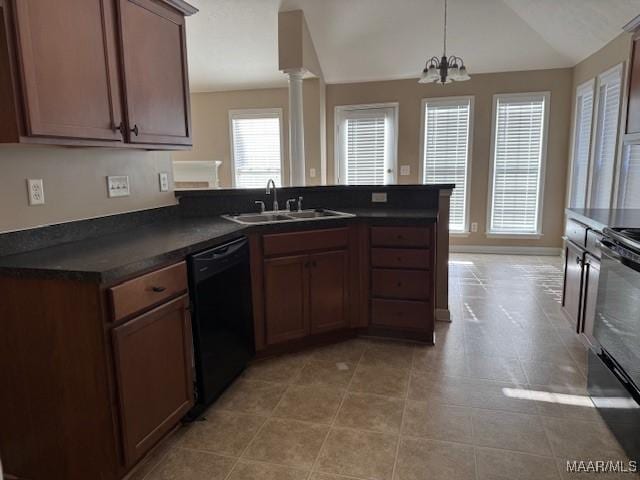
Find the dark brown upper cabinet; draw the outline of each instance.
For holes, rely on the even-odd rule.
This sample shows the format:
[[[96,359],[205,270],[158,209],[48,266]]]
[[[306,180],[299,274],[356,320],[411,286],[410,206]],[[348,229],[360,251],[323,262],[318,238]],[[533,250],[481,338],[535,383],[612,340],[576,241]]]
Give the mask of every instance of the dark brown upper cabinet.
[[[131,143],[182,145],[191,145],[190,109],[185,34],[185,16],[174,9],[152,0],[119,0],[120,10],[120,30],[122,39],[125,93],[129,133],[128,138]]]
[[[113,146],[158,149],[186,148],[192,144],[191,135],[188,80],[185,38],[185,16],[195,13],[196,9],[180,0],[31,0],[0,0],[0,101],[3,107],[0,113],[0,143],[32,143],[89,146]]]
[[[628,102],[627,125],[626,134],[640,133],[640,29],[634,34],[632,49],[632,53],[630,69],[629,89]]]

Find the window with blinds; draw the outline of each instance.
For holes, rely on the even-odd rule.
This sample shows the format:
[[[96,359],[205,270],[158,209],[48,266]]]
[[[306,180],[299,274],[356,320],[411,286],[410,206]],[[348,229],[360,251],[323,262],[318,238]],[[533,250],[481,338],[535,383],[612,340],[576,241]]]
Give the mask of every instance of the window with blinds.
[[[630,144],[625,146],[623,154],[622,168],[620,174],[620,182],[618,208],[631,208],[635,209],[640,208],[640,144]]]
[[[273,179],[278,187],[282,185],[282,173],[281,110],[270,110],[230,111],[230,124],[232,143],[232,158],[234,182],[234,186],[246,188],[260,188],[265,187],[269,179]]]
[[[396,132],[395,134],[396,107],[354,106],[336,107],[337,133],[338,183],[352,185],[380,185],[393,183],[395,176]]]
[[[470,123],[472,116],[472,97],[459,97],[448,99],[427,99],[423,101],[423,121],[424,125],[422,179],[424,184],[443,183],[452,183],[456,185],[451,197],[450,204],[449,230],[453,232],[468,232],[468,179],[470,140]]]
[[[619,117],[621,84],[622,65],[619,65],[600,75],[597,82],[596,128],[594,146],[593,172],[591,182],[590,208],[610,208],[612,198]]]
[[[576,106],[574,124],[573,154],[570,199],[570,207],[575,208],[585,208],[587,203],[587,194],[592,125],[594,92],[594,81],[592,80],[579,86],[576,92]]]
[[[549,93],[538,94],[500,95],[494,96],[494,127],[492,175],[490,202],[489,234],[539,234],[541,229],[541,198],[546,150],[546,139]]]

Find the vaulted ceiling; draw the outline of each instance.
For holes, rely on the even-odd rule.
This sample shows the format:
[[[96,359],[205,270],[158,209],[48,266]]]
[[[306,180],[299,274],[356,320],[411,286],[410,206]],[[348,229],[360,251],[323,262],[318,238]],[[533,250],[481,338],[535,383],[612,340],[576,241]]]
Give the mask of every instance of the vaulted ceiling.
[[[418,77],[426,57],[442,55],[443,0],[191,0],[201,11],[188,20],[188,45],[192,91],[209,91],[280,86],[286,84],[284,75],[278,71],[277,16],[279,10],[303,9],[327,83],[337,83]],[[571,67],[596,51],[622,32],[621,27],[640,13],[640,0],[449,0],[448,53],[463,57],[471,74],[477,73]]]

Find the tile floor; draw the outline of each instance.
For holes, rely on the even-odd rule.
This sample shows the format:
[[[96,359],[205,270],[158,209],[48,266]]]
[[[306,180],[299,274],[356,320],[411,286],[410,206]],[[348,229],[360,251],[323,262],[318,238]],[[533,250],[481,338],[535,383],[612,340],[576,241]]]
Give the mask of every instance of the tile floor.
[[[206,414],[206,420],[183,427],[157,451],[136,475],[139,480],[404,480],[567,479],[565,459],[627,459],[600,419],[585,392],[586,351],[562,315],[559,304],[562,285],[561,259],[553,257],[542,257],[457,254],[451,258],[451,307],[454,323],[438,323],[436,347],[367,339],[359,339],[254,364]],[[601,475],[608,480],[632,475]],[[593,475],[577,474],[576,479]]]

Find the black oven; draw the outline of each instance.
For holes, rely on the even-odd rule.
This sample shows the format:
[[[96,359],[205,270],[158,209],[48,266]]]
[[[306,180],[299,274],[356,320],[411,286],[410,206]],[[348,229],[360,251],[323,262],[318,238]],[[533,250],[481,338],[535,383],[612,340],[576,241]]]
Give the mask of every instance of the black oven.
[[[601,415],[632,459],[640,459],[640,240],[640,230],[624,230],[604,229],[605,238],[601,242],[602,259],[593,335],[598,344],[597,348],[590,353],[588,386],[591,397]]]

